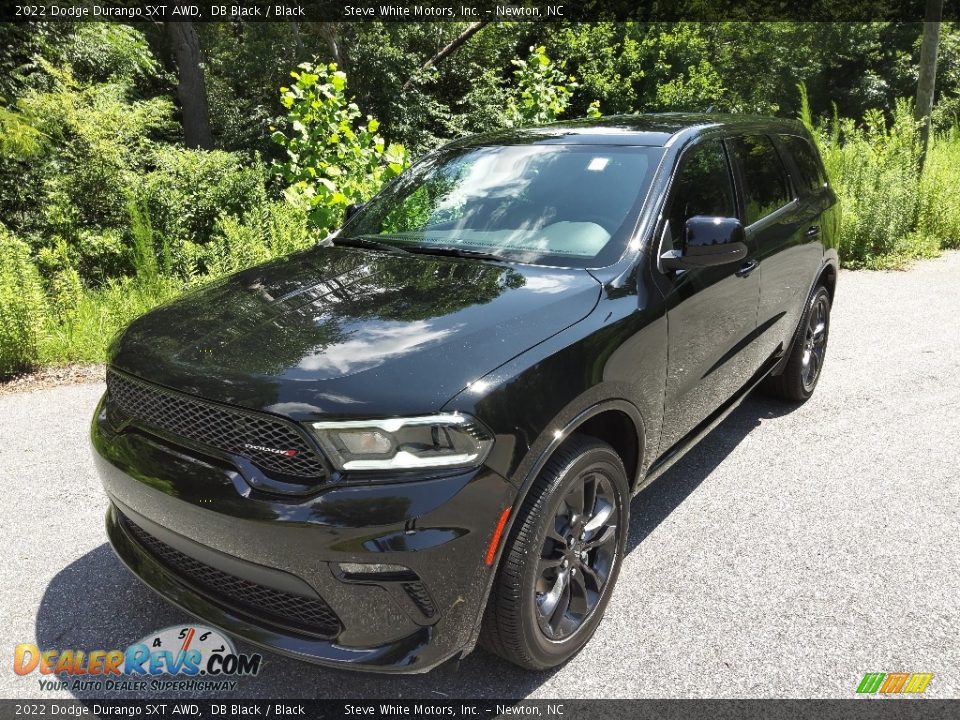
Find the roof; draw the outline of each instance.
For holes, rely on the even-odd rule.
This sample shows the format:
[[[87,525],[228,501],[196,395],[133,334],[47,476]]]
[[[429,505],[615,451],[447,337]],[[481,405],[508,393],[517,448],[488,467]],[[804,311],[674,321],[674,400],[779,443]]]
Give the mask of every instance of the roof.
[[[456,141],[451,145],[463,147],[497,144],[582,144],[663,146],[682,131],[699,128],[703,130],[719,127],[741,128],[745,130],[764,128],[802,130],[802,125],[795,120],[751,115],[708,113],[652,113],[644,114],[606,116],[601,118],[564,121],[538,127],[509,129],[474,135]]]

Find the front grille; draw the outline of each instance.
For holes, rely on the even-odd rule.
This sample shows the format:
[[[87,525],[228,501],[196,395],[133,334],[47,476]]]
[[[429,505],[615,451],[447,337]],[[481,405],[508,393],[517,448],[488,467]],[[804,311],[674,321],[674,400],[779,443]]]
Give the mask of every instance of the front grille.
[[[177,550],[153,536],[121,514],[121,523],[143,548],[172,572],[213,600],[262,620],[299,629],[327,638],[335,637],[340,631],[340,622],[336,614],[321,598],[298,595],[264,586],[229,574],[199,561]]]
[[[328,478],[328,471],[322,459],[296,425],[282,419],[236,409],[165,389],[109,369],[107,375],[108,400],[107,405],[108,419],[115,425],[131,420],[147,428],[155,428],[213,449],[247,458],[264,471],[322,482]],[[269,449],[290,453],[279,454]]]

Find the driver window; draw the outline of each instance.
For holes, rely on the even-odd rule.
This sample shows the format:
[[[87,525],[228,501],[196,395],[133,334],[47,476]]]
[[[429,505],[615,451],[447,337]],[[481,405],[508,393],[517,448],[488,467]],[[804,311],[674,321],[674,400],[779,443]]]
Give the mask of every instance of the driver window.
[[[725,217],[737,217],[729,167],[724,147],[719,140],[710,140],[697,145],[684,156],[674,184],[668,218],[673,246],[662,250],[681,250],[684,226],[687,219],[699,215]]]

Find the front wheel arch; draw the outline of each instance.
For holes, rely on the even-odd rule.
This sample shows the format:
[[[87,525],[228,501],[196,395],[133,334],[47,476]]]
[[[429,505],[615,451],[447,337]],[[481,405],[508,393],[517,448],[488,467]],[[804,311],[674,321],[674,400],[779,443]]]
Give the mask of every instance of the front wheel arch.
[[[605,413],[619,413],[629,419],[636,435],[636,466],[633,472],[627,467],[631,498],[641,484],[644,470],[648,464],[646,427],[642,415],[635,405],[621,398],[609,398],[585,407],[563,426],[555,430],[547,428],[542,435],[550,434],[552,438],[547,446],[537,454],[532,464],[524,473],[505,525],[502,529],[499,544],[496,549],[483,592],[483,601],[470,639],[459,656],[464,657],[474,649],[478,641],[486,606],[489,600],[494,580],[498,572],[506,545],[515,521],[531,487],[543,468],[564,444],[584,426],[590,428],[589,422]]]

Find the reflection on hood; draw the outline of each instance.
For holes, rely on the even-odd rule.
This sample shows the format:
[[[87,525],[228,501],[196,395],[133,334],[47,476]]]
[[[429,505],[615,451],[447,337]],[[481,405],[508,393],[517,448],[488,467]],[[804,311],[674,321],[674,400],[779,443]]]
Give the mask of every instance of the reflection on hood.
[[[438,408],[463,387],[527,349],[583,318],[597,303],[601,286],[586,270],[564,270],[423,255],[391,255],[344,247],[320,247],[247,270],[203,287],[136,320],[111,349],[111,362],[124,370],[175,389],[224,402],[297,416],[338,411],[347,415],[374,400],[378,407],[417,405],[419,412]]]

